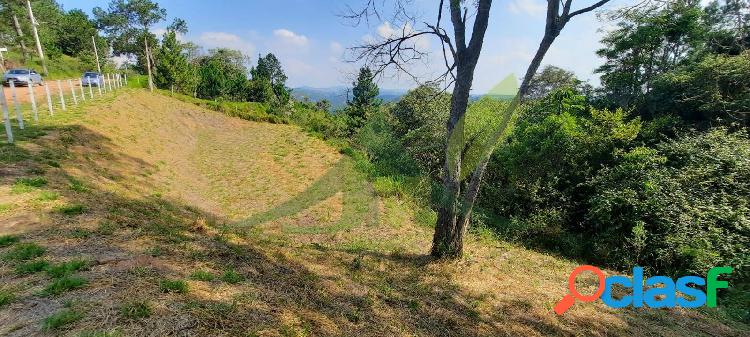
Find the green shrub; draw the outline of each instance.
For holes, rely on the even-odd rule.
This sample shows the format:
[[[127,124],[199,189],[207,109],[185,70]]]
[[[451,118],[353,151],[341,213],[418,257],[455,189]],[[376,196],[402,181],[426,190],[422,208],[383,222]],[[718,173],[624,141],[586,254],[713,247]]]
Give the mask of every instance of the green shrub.
[[[65,215],[71,216],[76,215],[82,214],[86,211],[86,207],[84,205],[80,204],[71,204],[67,205],[61,206],[57,208],[57,211]]]
[[[377,177],[373,182],[373,187],[375,191],[378,195],[382,197],[395,196],[403,196],[405,191],[403,190],[405,189],[403,177],[397,176],[389,176],[385,177]]]
[[[58,199],[60,195],[58,193],[50,191],[42,191],[37,198],[37,200],[42,201],[53,201]]]
[[[52,330],[57,329],[61,327],[75,322],[83,318],[84,316],[83,314],[77,311],[72,309],[66,308],[46,318],[43,322],[43,330]]]
[[[243,281],[244,277],[232,269],[228,269],[230,270],[227,270],[221,275],[220,279],[224,282],[231,284],[236,284]]]
[[[185,281],[179,280],[162,280],[159,285],[160,291],[167,293],[187,293],[189,289],[188,285]]]
[[[56,279],[43,290],[42,289],[41,295],[46,296],[54,296],[59,295],[67,291],[82,288],[88,282],[85,278],[74,276],[67,276],[60,278]]]
[[[6,247],[16,243],[20,240],[19,239],[18,237],[14,235],[4,235],[0,236],[0,247]]]
[[[0,308],[4,307],[5,305],[9,304],[15,300],[16,296],[11,290],[3,288],[0,288]]]
[[[69,187],[72,191],[80,193],[84,193],[88,191],[89,189],[84,183],[74,178],[70,178],[69,181]]]
[[[34,258],[38,257],[44,254],[45,248],[38,245],[34,243],[19,243],[3,256],[3,259],[9,261],[23,261],[30,260]]]
[[[45,186],[47,184],[47,180],[42,177],[36,177],[32,178],[18,178],[12,187],[11,191],[14,193],[26,193],[38,188]]]
[[[53,278],[60,278],[68,276],[80,270],[85,270],[88,266],[88,262],[84,260],[74,260],[50,266],[46,270],[48,275]]]
[[[703,133],[693,133],[659,144],[656,149],[638,148],[624,154],[619,164],[601,171],[590,183],[594,192],[590,201],[591,206],[587,215],[595,244],[592,253],[603,257],[606,261],[625,268],[637,264],[649,266],[654,272],[673,275],[680,274],[703,274],[712,267],[720,265],[734,266],[733,278],[746,279],[750,276],[745,268],[750,264],[750,163],[750,139],[745,132],[730,133],[720,128]]]
[[[18,264],[15,268],[15,273],[20,276],[32,274],[43,271],[46,269],[49,264],[46,260],[35,260]]]
[[[143,318],[151,316],[152,311],[151,307],[148,301],[142,300],[133,300],[123,303],[120,307],[120,312],[124,317],[132,319]]]
[[[195,280],[208,282],[213,280],[215,276],[211,273],[207,271],[201,270],[199,270],[194,272],[190,275],[190,279]]]

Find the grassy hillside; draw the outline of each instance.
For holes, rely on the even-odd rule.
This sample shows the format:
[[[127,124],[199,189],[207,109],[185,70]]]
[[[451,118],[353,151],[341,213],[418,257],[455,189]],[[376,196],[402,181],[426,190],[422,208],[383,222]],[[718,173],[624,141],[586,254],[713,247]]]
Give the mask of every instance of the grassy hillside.
[[[562,318],[550,309],[566,292],[567,275],[578,263],[502,242],[484,233],[469,236],[466,258],[455,262],[433,261],[425,255],[431,241],[431,227],[417,224],[411,203],[394,195],[378,196],[350,159],[292,125],[260,123],[229,117],[180,100],[129,88],[119,94],[49,117],[17,134],[17,145],[0,145],[0,336],[55,334],[78,336],[204,335],[217,336],[542,336],[550,335],[627,336],[740,336],[748,334],[748,326],[723,320],[718,311],[672,310],[613,310],[598,303],[578,304]],[[584,279],[578,289],[594,289],[594,279]]]

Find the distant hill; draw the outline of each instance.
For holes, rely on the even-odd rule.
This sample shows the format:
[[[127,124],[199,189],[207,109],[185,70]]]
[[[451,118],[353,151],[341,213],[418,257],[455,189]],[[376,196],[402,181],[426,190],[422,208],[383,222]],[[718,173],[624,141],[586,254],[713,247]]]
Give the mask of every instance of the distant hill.
[[[303,87],[293,88],[292,93],[293,97],[298,100],[302,100],[306,98],[311,101],[319,101],[325,99],[331,102],[333,108],[335,109],[343,107],[347,104],[347,92],[350,88],[341,86],[321,88],[309,87],[305,86]],[[378,97],[385,102],[391,102],[399,100],[407,91],[407,89],[380,89],[380,93]]]
[[[342,86],[319,88],[304,86],[292,89],[292,94],[295,99],[300,100],[308,99],[309,101],[316,102],[325,99],[331,102],[332,109],[337,109],[346,106],[347,102],[347,91],[351,88]],[[513,82],[515,78],[509,81],[506,77],[506,83],[492,90],[484,95],[471,95],[469,100],[474,101],[484,96],[489,96],[496,99],[509,100],[515,96],[514,93],[517,89],[517,84],[514,88]],[[408,92],[408,89],[380,89],[380,93],[378,97],[385,102],[393,102],[397,101]]]

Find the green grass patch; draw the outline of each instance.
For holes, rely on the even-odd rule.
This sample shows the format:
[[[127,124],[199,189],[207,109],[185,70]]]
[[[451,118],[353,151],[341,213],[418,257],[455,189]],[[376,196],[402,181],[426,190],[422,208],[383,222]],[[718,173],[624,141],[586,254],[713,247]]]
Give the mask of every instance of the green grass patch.
[[[122,304],[119,310],[122,316],[131,319],[143,318],[151,316],[152,311],[151,307],[148,301],[142,300],[134,300]]]
[[[159,285],[160,291],[167,293],[187,293],[189,289],[188,285],[185,281],[179,280],[161,280]]]
[[[64,205],[57,208],[57,211],[65,215],[72,216],[81,214],[85,212],[86,211],[86,207],[84,205],[80,204],[71,204],[67,205]]]
[[[66,308],[46,318],[43,322],[43,330],[47,331],[57,329],[64,326],[75,322],[83,318],[83,314],[73,309]]]
[[[85,239],[91,236],[92,234],[93,233],[89,230],[80,228],[76,228],[72,230],[68,233],[68,237],[79,239]]]
[[[42,177],[36,177],[32,178],[21,178],[17,179],[10,191],[15,194],[27,193],[44,186],[47,184],[47,180]]]
[[[227,270],[221,275],[220,280],[227,283],[232,284],[236,284],[240,282],[244,281],[244,277],[232,269],[228,269],[230,270]]]
[[[8,289],[0,288],[0,308],[4,307],[4,306],[9,304],[15,300],[16,296],[12,291]]]
[[[19,241],[19,237],[12,235],[4,235],[0,236],[0,247],[6,247],[16,243]]]
[[[29,275],[43,271],[49,266],[48,262],[44,260],[36,260],[32,261],[26,262],[16,265],[15,270],[16,275],[21,276]]]
[[[34,243],[19,243],[3,256],[3,259],[7,261],[25,261],[33,259],[42,255],[45,253],[45,248],[38,245]]]
[[[209,282],[213,280],[214,280],[215,276],[211,273],[207,271],[201,270],[199,270],[194,272],[190,275],[190,279],[200,281],[204,281]]]
[[[70,178],[69,181],[69,187],[72,191],[80,193],[84,193],[89,191],[89,188],[82,182],[74,178]]]
[[[67,291],[82,288],[88,282],[85,278],[74,276],[70,277],[63,277],[55,280],[42,291],[40,295],[47,296],[54,296],[59,295]]]
[[[98,226],[96,232],[101,235],[112,235],[117,228],[118,226],[113,222],[105,220],[106,221],[101,221]]]
[[[87,269],[89,265],[87,261],[83,260],[73,260],[66,262],[50,266],[47,269],[47,273],[50,277],[55,278],[62,278],[71,275],[77,271]]]
[[[42,191],[37,198],[38,201],[52,201],[56,200],[60,197],[59,193],[51,191]]]
[[[0,214],[3,214],[9,211],[14,208],[14,205],[12,204],[0,204]]]

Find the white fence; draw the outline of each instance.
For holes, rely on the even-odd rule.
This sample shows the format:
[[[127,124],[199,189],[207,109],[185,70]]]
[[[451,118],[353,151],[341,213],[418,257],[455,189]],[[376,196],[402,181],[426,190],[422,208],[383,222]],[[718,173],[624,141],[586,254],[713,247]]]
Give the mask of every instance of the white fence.
[[[0,104],[2,108],[6,139],[9,144],[14,142],[12,117],[10,111],[10,105],[14,105],[15,115],[15,125],[21,131],[27,126],[23,110],[28,108],[34,123],[39,123],[37,94],[42,94],[46,96],[46,106],[50,116],[54,115],[56,110],[67,111],[70,102],[73,107],[95,99],[93,86],[98,92],[98,97],[103,97],[106,93],[110,93],[125,86],[127,82],[127,75],[118,74],[108,74],[95,78],[79,79],[57,80],[53,83],[57,90],[50,90],[51,80],[38,85],[43,86],[43,91],[39,88],[35,89],[35,83],[8,81],[8,87],[0,86]],[[20,90],[18,84],[27,86],[29,90]],[[80,87],[80,97],[77,93],[76,87]],[[30,106],[25,106],[24,103],[30,103]],[[88,99],[85,95],[88,90]],[[62,87],[67,83],[67,88]],[[53,101],[60,103],[55,105]],[[68,96],[64,92],[69,92]],[[53,97],[55,92],[57,97]]]

